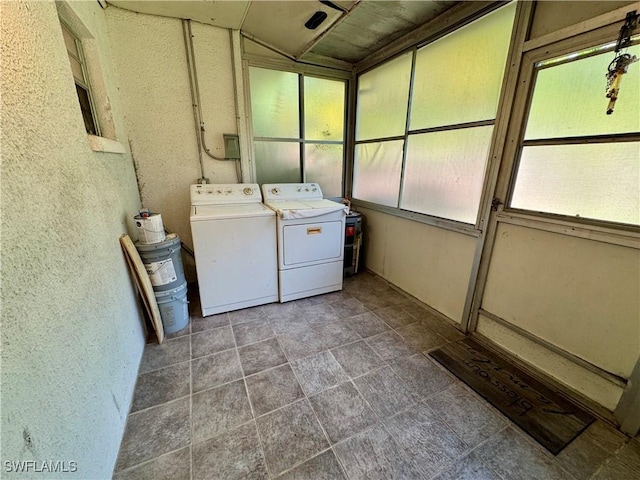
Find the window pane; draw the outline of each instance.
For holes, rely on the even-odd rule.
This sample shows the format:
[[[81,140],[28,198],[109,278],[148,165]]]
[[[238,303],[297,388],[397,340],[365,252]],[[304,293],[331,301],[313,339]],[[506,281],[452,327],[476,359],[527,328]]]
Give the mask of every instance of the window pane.
[[[73,75],[75,79],[84,84],[86,83],[84,77],[81,64],[74,58],[70,56],[69,55],[69,59]]]
[[[640,102],[640,68],[637,63],[630,65],[628,73],[621,77],[619,94],[613,114],[607,116],[606,111],[608,103],[605,94],[607,68],[614,56],[613,51],[544,69],[538,72],[525,135],[525,139],[531,139],[636,132],[640,131],[640,116],[638,109]],[[640,56],[640,44],[628,48],[628,54]]]
[[[592,144],[524,147],[522,154],[511,206],[523,209],[632,224],[640,224],[640,142]]]
[[[398,201],[403,144],[402,140],[362,144],[356,145],[354,163],[354,174],[353,197],[359,199],[388,206],[397,207]]]
[[[80,85],[76,84],[76,90],[85,126],[86,132],[93,135],[98,135],[92,112],[91,108],[91,104],[89,95],[89,91]]]
[[[502,80],[506,62],[516,4],[514,2],[417,51],[410,126],[411,130],[491,119],[495,118]]]
[[[69,53],[73,54],[75,57],[79,58],[79,53],[77,48],[76,41],[72,34],[62,25],[61,26],[63,35],[66,47]]]
[[[406,118],[412,58],[413,53],[409,52],[360,76],[358,82],[356,140],[362,140],[403,135],[405,131]]]
[[[344,118],[345,82],[309,77],[304,77],[304,101],[305,123],[305,140],[329,140],[344,141]]]
[[[302,181],[300,167],[300,144],[296,142],[262,142],[258,141],[254,143],[257,178],[257,182],[261,184],[268,183],[293,183]]]
[[[305,144],[305,162],[306,182],[314,182],[319,183],[324,197],[342,197],[343,161],[343,146],[330,144]]]
[[[408,210],[472,224],[475,224],[482,189],[485,167],[493,130],[493,126],[485,126],[409,136],[401,208]]]
[[[293,73],[250,67],[251,100],[253,123],[253,134],[257,137],[300,138],[299,122],[298,75]]]

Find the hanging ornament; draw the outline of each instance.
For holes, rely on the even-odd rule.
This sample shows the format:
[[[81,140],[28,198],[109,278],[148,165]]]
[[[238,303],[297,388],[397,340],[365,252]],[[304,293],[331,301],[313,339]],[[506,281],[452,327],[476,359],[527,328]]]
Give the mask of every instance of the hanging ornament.
[[[607,79],[606,96],[609,100],[606,113],[609,115],[613,113],[616,100],[617,101],[620,82],[622,75],[626,73],[629,65],[638,61],[638,57],[627,54],[618,54],[608,66],[608,71],[606,75]]]
[[[624,24],[621,28],[615,51],[616,55],[609,65],[607,69],[606,77],[607,81],[606,90],[606,96],[609,100],[606,112],[608,116],[613,113],[615,104],[617,99],[622,75],[627,73],[628,67],[633,63],[639,61],[636,56],[620,52],[625,48],[630,45],[632,32],[637,27],[639,15],[634,11],[627,13]]]

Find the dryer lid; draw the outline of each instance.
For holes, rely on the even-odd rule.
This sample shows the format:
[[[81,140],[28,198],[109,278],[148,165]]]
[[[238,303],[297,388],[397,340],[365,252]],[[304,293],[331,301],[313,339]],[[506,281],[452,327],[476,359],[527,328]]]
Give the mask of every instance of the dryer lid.
[[[348,210],[347,206],[333,201],[324,199],[312,200],[291,200],[273,201],[265,202],[269,207],[276,211],[279,217],[285,220],[317,217],[338,211],[343,210],[346,214]]]

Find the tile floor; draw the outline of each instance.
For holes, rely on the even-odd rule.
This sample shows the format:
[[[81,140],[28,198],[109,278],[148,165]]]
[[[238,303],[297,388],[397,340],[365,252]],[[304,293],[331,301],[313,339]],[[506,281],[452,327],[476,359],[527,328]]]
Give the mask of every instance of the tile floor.
[[[115,479],[297,479],[479,479],[496,480],[524,479],[619,480],[640,478],[640,440],[628,438],[599,420],[555,458],[424,353],[462,336],[456,329],[388,286],[381,278],[365,272],[346,279],[343,291],[282,304],[273,304],[202,318],[196,295],[192,295],[190,326],[162,344],[146,345],[134,397],[116,467]]]

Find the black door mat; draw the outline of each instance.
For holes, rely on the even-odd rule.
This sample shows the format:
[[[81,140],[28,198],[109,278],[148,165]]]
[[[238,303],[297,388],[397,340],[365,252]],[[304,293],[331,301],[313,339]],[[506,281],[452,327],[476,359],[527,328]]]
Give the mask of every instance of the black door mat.
[[[517,367],[513,366],[503,357],[487,349],[471,338],[467,337],[428,353],[436,360],[490,403],[552,453],[556,455],[592,423],[595,419],[592,415],[573,402],[561,396]]]

